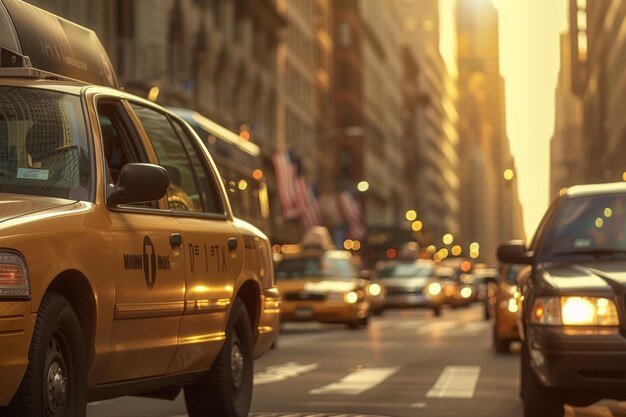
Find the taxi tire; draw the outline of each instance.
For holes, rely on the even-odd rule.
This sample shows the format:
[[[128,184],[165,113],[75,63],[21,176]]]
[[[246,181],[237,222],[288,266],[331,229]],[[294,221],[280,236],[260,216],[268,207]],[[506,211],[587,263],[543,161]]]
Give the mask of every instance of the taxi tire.
[[[226,340],[223,347],[210,370],[198,381],[184,387],[185,401],[189,417],[247,417],[250,409],[253,389],[253,363],[252,328],[246,307],[238,297],[234,304],[226,329]],[[235,387],[235,383],[232,369],[232,360],[233,348],[243,356],[242,380],[239,387]]]
[[[68,417],[84,417],[86,413],[86,355],[83,336],[79,322],[71,306],[63,296],[50,292],[45,295],[40,305],[31,342],[29,353],[29,362],[23,379],[20,386],[7,411],[7,416],[16,415],[23,417],[59,416]],[[67,406],[62,414],[46,414],[47,405],[44,399],[45,394],[44,390],[47,385],[48,371],[54,364],[47,363],[59,354],[65,364],[68,383]],[[53,346],[52,352],[48,349]]]
[[[530,357],[526,343],[522,342],[521,365],[521,395],[523,403],[523,417],[562,417],[564,413],[564,402],[563,393],[559,389],[543,386],[539,381],[530,365]]]

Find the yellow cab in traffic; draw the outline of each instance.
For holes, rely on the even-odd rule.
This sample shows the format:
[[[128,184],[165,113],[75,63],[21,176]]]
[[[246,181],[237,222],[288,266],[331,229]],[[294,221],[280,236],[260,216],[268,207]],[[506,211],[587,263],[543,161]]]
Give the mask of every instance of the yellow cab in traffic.
[[[276,265],[276,282],[282,298],[282,322],[297,321],[315,321],[325,323],[343,323],[352,329],[367,326],[370,314],[370,304],[367,294],[368,281],[360,277],[349,251],[335,249],[327,229],[319,226],[308,230],[301,243],[301,251],[296,254],[284,255]]]
[[[247,416],[250,408],[254,358],[264,353],[274,341],[280,310],[280,298],[275,285],[268,238],[253,226],[234,217],[223,185],[211,157],[190,127],[174,114],[154,104],[120,90],[107,55],[94,32],[17,0],[0,0],[0,416],[80,417],[86,415],[86,402],[123,395],[140,395],[172,399],[183,389],[189,416]]]
[[[519,317],[519,294],[517,280],[519,272],[523,269],[521,265],[503,263],[499,263],[494,291],[491,295],[491,299],[490,304],[492,309],[493,325],[493,336],[492,340],[494,349],[497,353],[506,353],[510,351],[511,343],[520,340],[518,325]]]

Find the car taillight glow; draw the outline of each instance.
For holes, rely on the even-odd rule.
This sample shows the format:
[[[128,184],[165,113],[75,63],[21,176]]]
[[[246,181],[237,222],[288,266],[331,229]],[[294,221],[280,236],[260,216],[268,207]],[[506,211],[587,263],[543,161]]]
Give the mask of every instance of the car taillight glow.
[[[0,297],[28,297],[30,294],[30,289],[28,273],[25,263],[20,255],[13,253],[0,253]]]

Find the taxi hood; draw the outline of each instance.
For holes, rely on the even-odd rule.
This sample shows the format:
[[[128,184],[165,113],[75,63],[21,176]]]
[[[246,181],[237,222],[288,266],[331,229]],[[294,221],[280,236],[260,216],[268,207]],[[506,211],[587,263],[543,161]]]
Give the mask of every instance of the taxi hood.
[[[5,70],[19,67],[23,69],[35,69],[81,81],[117,88],[119,83],[108,55],[95,32],[20,0],[0,0],[0,67]]]
[[[292,279],[288,280],[277,280],[277,286],[281,292],[304,291],[314,293],[343,292],[348,292],[354,290],[357,285],[357,279],[351,280],[335,280],[329,279],[315,280],[307,279],[297,280]]]
[[[626,292],[626,261],[614,261],[579,263],[581,264],[550,264],[543,267],[543,277],[546,283],[560,293],[564,294],[573,293],[578,293],[586,291],[609,291],[612,289],[615,293],[621,294]]]
[[[49,209],[63,206],[74,203],[74,201],[70,200],[55,198],[13,194],[0,194],[0,223],[18,217],[35,213]]]

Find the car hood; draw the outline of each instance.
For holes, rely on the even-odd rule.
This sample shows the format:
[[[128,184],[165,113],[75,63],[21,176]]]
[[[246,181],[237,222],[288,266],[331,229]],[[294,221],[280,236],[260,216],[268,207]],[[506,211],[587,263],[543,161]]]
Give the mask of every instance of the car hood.
[[[33,196],[14,194],[6,194],[2,193],[0,196],[0,222],[2,222],[22,216],[33,214],[38,212],[75,203],[75,201],[63,199],[47,197]]]
[[[287,281],[278,281],[277,286],[281,293],[298,292],[303,291],[313,293],[342,292],[347,292],[351,291],[357,287],[357,279],[347,281],[339,280],[312,280],[308,279],[296,280],[291,279]]]
[[[626,292],[626,262],[622,261],[613,261],[611,262],[593,262],[567,265],[557,264],[544,266],[543,271],[544,282],[555,289],[560,293],[579,293],[582,291],[610,291],[611,289],[620,294]]]
[[[417,277],[411,278],[404,277],[400,278],[386,278],[381,280],[382,285],[390,287],[396,287],[419,288],[423,288],[426,284],[428,282],[428,278],[422,277]]]

